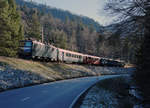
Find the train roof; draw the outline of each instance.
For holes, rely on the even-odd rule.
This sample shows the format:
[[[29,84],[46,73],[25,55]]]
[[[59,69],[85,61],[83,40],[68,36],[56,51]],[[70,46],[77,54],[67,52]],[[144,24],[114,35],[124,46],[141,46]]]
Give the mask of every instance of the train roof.
[[[58,47],[59,50],[65,52],[65,53],[69,53],[73,54],[80,55],[84,56],[85,54],[80,53],[72,51],[59,48]]]
[[[93,58],[97,58],[100,59],[100,57],[96,56],[88,55],[86,54],[85,56]]]
[[[35,40],[31,42],[36,43],[41,45],[45,45],[45,44]]]
[[[36,43],[41,45],[45,45],[49,46],[53,48],[58,48],[50,44],[45,44],[35,40],[31,42]]]

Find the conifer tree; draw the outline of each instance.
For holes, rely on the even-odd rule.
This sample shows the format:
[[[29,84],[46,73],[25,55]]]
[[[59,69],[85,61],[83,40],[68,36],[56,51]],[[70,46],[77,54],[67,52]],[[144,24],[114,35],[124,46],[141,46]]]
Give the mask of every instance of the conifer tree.
[[[41,29],[40,22],[38,16],[38,12],[35,8],[35,10],[32,10],[31,14],[32,13],[31,17],[30,26],[30,31],[29,29],[28,37],[34,38],[38,40],[41,40]]]
[[[16,9],[16,5],[14,1],[15,0],[1,0],[0,3],[0,55],[3,56],[16,56],[18,50],[19,44],[19,42],[22,38],[23,40],[23,31],[20,21],[20,16],[17,10]]]

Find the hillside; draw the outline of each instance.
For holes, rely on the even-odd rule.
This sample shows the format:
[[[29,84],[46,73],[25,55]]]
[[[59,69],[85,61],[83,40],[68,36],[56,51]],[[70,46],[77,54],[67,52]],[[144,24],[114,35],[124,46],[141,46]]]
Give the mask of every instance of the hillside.
[[[106,67],[95,66],[85,65],[65,64],[61,63],[50,63],[52,62],[47,63],[43,62],[28,60],[21,59],[15,58],[4,57],[0,56],[0,91],[10,89],[32,85],[43,83],[56,81],[58,80],[62,80],[66,79],[83,77],[94,76],[104,75],[111,74],[122,74],[131,73],[131,70],[133,69],[128,68],[124,68]]]
[[[102,33],[103,29],[103,26],[102,26],[97,22],[90,18],[85,16],[77,15],[65,10],[54,8],[52,8],[52,7],[41,4],[34,3],[28,2],[21,0],[16,0],[16,3],[21,6],[25,6],[24,5],[30,8],[36,8],[40,11],[45,11],[43,12],[49,13],[55,18],[59,19],[64,22],[66,21],[66,17],[67,18],[72,21],[76,20],[78,22],[82,21],[81,22],[89,27],[94,27],[94,29],[98,30],[96,31],[101,31]]]
[[[41,34],[42,28],[43,26],[44,34],[44,43],[49,43],[54,45],[54,46],[69,50],[97,56],[111,58],[116,59],[120,59],[124,60],[128,62],[135,63],[136,60],[134,59],[136,54],[136,50],[139,46],[141,42],[141,37],[140,39],[137,35],[137,31],[133,30],[133,26],[128,27],[125,22],[122,22],[118,24],[112,24],[105,27],[102,26],[93,20],[89,18],[82,16],[75,15],[70,12],[59,9],[53,8],[40,4],[33,3],[29,2],[26,2],[22,0],[16,0],[18,5],[18,10],[20,10],[23,25],[24,25],[25,38],[34,38],[37,40],[41,40]]]
[[[100,31],[103,31],[99,29],[103,28],[102,29],[104,28],[101,26],[93,20],[89,18],[82,16],[73,15],[72,13],[58,9],[51,8],[43,5],[29,2],[26,2],[21,0],[17,0],[18,6],[18,10],[20,11],[22,22],[23,27],[24,25],[24,37],[27,38],[33,38],[37,40],[41,41],[42,28],[43,28],[44,38],[44,43],[48,43],[52,44],[57,47],[78,52],[84,53],[92,55],[99,55],[98,51],[99,41],[99,34],[100,34],[104,33]],[[100,26],[98,27],[94,26],[96,25]],[[91,47],[88,47],[90,43]],[[99,33],[97,31],[98,29]]]

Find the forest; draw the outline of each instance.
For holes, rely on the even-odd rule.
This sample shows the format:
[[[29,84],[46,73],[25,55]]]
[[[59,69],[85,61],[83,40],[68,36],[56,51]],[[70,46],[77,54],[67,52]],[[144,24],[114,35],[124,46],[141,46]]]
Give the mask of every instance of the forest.
[[[87,17],[75,15],[70,12],[58,9],[52,8],[49,6],[44,5],[35,3],[33,2],[27,2],[20,0],[16,0],[17,5],[16,6],[15,2],[16,1],[10,0],[14,2],[12,9],[14,9],[18,15],[18,26],[22,26],[20,28],[21,38],[18,39],[18,41],[21,39],[32,38],[37,39],[35,40],[41,41],[42,28],[44,32],[44,43],[49,43],[57,47],[88,54],[93,55],[115,59],[120,59],[130,63],[135,63],[136,59],[135,57],[138,46],[139,47],[142,40],[134,33],[139,33],[135,31],[135,32],[130,33],[124,32],[124,27],[120,28],[120,26],[118,26],[125,22],[122,22],[118,23],[107,26],[103,26],[91,19]],[[15,48],[7,48],[7,53],[0,53],[1,55],[12,56],[17,56],[17,51],[18,45],[15,46]],[[15,26],[16,25],[11,24],[11,26]],[[127,32],[133,31],[129,29],[129,31]],[[12,54],[8,52],[11,52],[12,49]]]
[[[150,71],[150,60],[149,56],[150,50],[150,19],[150,4],[149,0],[136,0],[138,1],[131,0],[130,2],[127,0],[121,0],[112,1],[114,0],[109,0],[105,7],[106,11],[113,15],[118,15],[118,23],[115,23],[108,26],[103,26],[99,24],[93,20],[89,18],[82,16],[75,15],[70,12],[58,9],[55,9],[48,6],[44,5],[37,4],[33,2],[26,2],[22,0],[0,0],[0,56],[17,57],[17,54],[19,46],[19,41],[25,39],[31,38],[36,40],[41,41],[41,33],[44,29],[44,43],[49,43],[57,47],[88,54],[93,55],[115,59],[120,59],[126,62],[135,64],[136,70],[133,77],[139,87],[140,92],[141,91],[144,98],[144,103],[148,103],[150,99],[149,87],[150,79],[149,81]]]

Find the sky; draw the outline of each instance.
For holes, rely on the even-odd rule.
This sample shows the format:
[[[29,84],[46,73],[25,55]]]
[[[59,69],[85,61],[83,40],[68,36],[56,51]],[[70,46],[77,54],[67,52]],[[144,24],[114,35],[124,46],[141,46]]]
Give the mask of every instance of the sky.
[[[106,25],[110,24],[110,23],[112,20],[112,18],[111,18],[104,13],[106,13],[103,9],[104,5],[106,0],[31,0],[38,3],[42,3],[50,6],[53,7],[65,10],[67,10],[75,14],[80,15],[86,16],[91,18],[98,22],[102,25]],[[28,1],[32,1],[30,0],[25,0]]]

